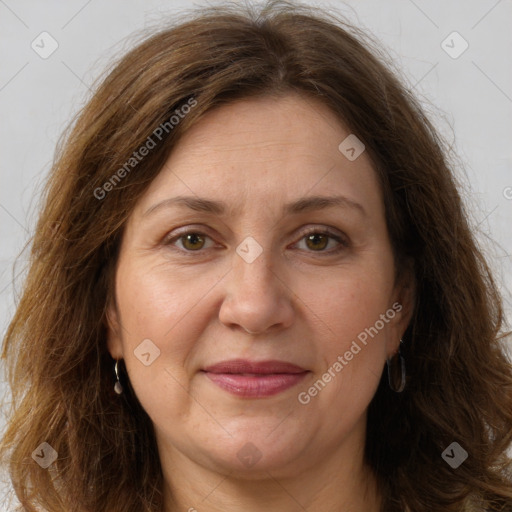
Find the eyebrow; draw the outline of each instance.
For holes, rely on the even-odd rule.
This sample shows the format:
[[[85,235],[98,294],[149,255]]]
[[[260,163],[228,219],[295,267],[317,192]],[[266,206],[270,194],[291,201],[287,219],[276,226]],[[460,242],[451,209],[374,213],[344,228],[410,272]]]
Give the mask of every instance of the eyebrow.
[[[362,205],[344,196],[336,195],[338,196],[312,196],[304,197],[292,202],[288,203],[283,206],[283,214],[287,215],[303,213],[335,207],[340,207],[352,209],[363,216],[368,216]],[[227,209],[226,203],[222,202],[194,196],[177,196],[172,198],[166,199],[148,208],[143,214],[144,217],[149,215],[160,209],[175,206],[187,208],[201,212],[212,213],[220,216],[226,213]]]

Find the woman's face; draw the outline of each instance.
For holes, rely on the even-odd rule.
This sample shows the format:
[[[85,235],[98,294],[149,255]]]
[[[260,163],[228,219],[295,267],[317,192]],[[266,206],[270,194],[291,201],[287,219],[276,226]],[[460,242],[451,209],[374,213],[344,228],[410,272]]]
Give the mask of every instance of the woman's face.
[[[135,394],[153,422],[162,458],[175,461],[188,461],[210,469],[254,475],[272,470],[274,476],[295,474],[349,449],[360,450],[364,441],[366,410],[375,392],[387,358],[394,353],[411,315],[404,289],[395,288],[394,264],[377,177],[366,152],[326,107],[312,99],[291,94],[280,99],[270,98],[242,100],[208,113],[183,138],[132,213],[125,230],[116,273],[116,308],[111,306],[108,345],[113,358],[124,359]]]

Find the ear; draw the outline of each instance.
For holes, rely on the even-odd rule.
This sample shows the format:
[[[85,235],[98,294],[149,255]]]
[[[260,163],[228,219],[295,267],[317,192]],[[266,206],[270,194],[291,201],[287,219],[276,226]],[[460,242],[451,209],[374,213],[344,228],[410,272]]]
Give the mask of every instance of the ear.
[[[396,283],[393,295],[393,309],[396,313],[395,317],[390,321],[390,332],[386,349],[388,358],[392,357],[398,350],[400,342],[409,325],[415,310],[417,285],[414,270],[414,260],[408,259],[405,264],[405,269],[402,270],[401,278]]]
[[[114,299],[110,299],[108,303],[106,312],[107,342],[108,351],[114,360],[123,359],[123,350],[121,332],[121,326],[116,304]]]

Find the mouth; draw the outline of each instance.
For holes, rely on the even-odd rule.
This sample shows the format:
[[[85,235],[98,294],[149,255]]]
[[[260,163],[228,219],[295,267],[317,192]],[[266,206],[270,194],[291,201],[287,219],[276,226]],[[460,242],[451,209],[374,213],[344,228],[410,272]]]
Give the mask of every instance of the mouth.
[[[236,360],[225,361],[205,368],[201,371],[215,384],[222,389],[239,397],[252,398],[261,398],[276,395],[296,385],[303,380],[309,371],[299,366],[287,362],[274,360],[257,362],[235,359]]]

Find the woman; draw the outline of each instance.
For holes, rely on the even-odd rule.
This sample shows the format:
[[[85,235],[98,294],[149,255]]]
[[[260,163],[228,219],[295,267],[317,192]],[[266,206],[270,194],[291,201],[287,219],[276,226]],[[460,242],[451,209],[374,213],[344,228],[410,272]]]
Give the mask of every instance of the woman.
[[[128,53],[109,74],[79,117],[51,172],[36,234],[25,289],[3,344],[15,404],[1,448],[22,510],[73,511],[278,511],[315,510],[371,512],[512,511],[512,489],[506,452],[512,441],[512,371],[503,349],[501,298],[472,233],[446,159],[447,150],[416,102],[354,28],[299,6],[274,1],[258,12],[233,7],[213,8],[153,36]]]

